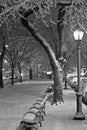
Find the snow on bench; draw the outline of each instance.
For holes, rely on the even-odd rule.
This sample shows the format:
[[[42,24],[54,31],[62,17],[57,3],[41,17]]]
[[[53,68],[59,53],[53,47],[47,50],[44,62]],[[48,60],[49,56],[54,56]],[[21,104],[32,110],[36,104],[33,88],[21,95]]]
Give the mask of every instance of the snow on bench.
[[[26,128],[33,128],[37,130],[39,129],[39,124],[41,128],[42,124],[41,121],[45,119],[43,118],[45,114],[45,107],[46,101],[49,96],[50,95],[46,95],[44,99],[42,100],[38,100],[33,104],[31,108],[29,108],[28,112],[25,113],[23,117],[23,121],[22,119],[21,124],[24,124]]]

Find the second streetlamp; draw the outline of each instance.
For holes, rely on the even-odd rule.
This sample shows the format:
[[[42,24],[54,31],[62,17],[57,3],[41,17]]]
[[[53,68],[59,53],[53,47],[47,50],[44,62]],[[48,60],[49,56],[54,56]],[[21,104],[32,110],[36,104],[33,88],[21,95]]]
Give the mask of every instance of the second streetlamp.
[[[77,47],[77,86],[76,99],[77,103],[76,101],[77,105],[76,103],[77,107],[77,111],[74,117],[75,120],[84,120],[85,118],[85,117],[82,111],[82,94],[80,82],[80,63],[81,65],[80,58],[80,43],[83,37],[84,33],[82,30],[78,29],[74,31],[73,34],[75,41],[76,39]]]

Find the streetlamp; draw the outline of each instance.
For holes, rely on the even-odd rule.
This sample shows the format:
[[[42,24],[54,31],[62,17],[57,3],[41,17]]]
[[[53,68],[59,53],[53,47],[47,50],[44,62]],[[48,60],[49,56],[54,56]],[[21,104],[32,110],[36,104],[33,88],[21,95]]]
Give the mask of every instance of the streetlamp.
[[[82,94],[80,82],[80,63],[81,65],[80,58],[80,43],[83,37],[84,33],[82,30],[78,29],[74,31],[73,34],[75,41],[76,39],[77,47],[77,90],[76,95],[77,107],[77,111],[74,117],[75,120],[84,120],[85,118],[85,117],[82,111]]]
[[[6,48],[8,48],[8,45],[5,45]]]

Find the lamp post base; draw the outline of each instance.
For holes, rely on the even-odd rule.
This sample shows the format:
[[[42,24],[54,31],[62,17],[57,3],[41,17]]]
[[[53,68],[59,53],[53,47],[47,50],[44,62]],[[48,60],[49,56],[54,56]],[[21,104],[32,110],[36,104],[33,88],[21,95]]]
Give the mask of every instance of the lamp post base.
[[[83,113],[81,112],[77,112],[74,117],[73,119],[76,120],[85,120],[85,117]]]

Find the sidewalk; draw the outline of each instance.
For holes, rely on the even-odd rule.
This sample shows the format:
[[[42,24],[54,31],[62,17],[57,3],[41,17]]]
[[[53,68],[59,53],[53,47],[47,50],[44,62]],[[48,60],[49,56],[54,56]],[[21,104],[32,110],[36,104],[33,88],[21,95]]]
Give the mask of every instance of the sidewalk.
[[[29,108],[32,104],[33,103],[38,99],[39,99],[41,98],[36,95],[33,94],[36,93],[37,94],[36,90],[35,92],[32,91],[34,91],[31,84],[29,87],[29,84],[25,85],[26,84],[22,84],[20,85],[16,85],[12,87],[3,89],[0,89],[0,130],[16,130],[16,128],[17,128],[19,124],[22,119],[23,116],[25,112],[27,112]],[[37,87],[36,89],[40,87],[36,86]]]
[[[32,104],[33,103],[38,99],[40,99],[40,95],[46,88],[48,83],[46,84],[42,83],[42,85],[38,83],[37,85],[31,84],[29,86],[29,81],[28,83],[19,85],[20,84],[18,84],[12,88],[10,88],[0,89],[0,130],[16,130],[17,127],[22,119],[24,113],[28,111],[28,109]],[[83,105],[83,112],[86,118],[84,121],[77,121],[73,120],[73,116],[75,115],[76,111],[76,97],[74,91],[70,89],[66,89],[68,90],[64,90],[64,103],[58,104],[58,106],[52,105],[48,102],[47,101],[46,108],[46,114],[45,119],[42,124],[43,126],[38,129],[40,130],[87,130],[87,107]]]
[[[53,82],[53,80],[48,80],[50,81],[46,80],[48,81],[44,80],[43,81],[41,80],[42,81],[35,80],[31,80],[29,81],[23,81],[24,84],[52,84]],[[22,84],[19,82],[15,83],[18,84]]]
[[[87,130],[87,107],[83,105],[83,112],[86,118],[85,120],[81,121],[79,121],[73,120],[73,118],[76,112],[76,108],[74,107],[76,107],[75,94],[72,90],[64,90],[64,104],[62,103],[63,104],[58,104],[58,106],[54,105],[51,106],[48,102],[46,108],[46,110],[47,116],[46,114],[45,121],[43,123],[43,127],[39,130]]]

